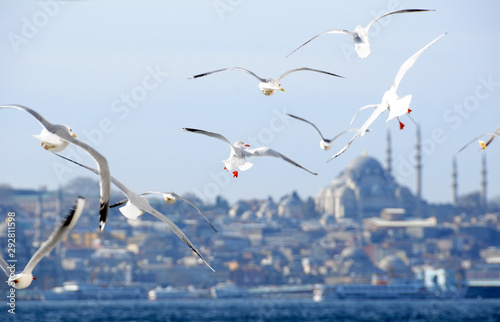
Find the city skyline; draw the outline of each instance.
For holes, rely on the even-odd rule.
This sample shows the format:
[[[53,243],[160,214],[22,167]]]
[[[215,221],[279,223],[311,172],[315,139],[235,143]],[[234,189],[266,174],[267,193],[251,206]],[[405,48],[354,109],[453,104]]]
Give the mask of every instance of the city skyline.
[[[287,116],[290,113],[314,122],[328,138],[349,128],[349,121],[359,107],[378,102],[389,87],[400,65],[414,52],[443,32],[449,34],[427,50],[401,82],[399,95],[413,94],[412,115],[422,128],[423,199],[433,202],[452,202],[452,160],[454,152],[477,135],[498,128],[500,114],[496,106],[500,75],[495,55],[500,44],[495,13],[499,5],[491,1],[471,6],[467,3],[418,1],[410,5],[383,1],[336,4],[322,1],[313,6],[303,3],[290,4],[286,13],[281,10],[286,3],[214,1],[198,5],[151,2],[147,7],[133,1],[121,2],[118,11],[112,3],[46,1],[2,4],[0,24],[0,45],[5,55],[0,64],[4,76],[0,81],[3,104],[19,103],[37,110],[51,122],[71,125],[79,138],[90,143],[108,158],[112,175],[136,192],[151,190],[170,190],[182,194],[193,192],[206,201],[220,194],[232,202],[239,199],[278,197],[295,190],[303,198],[314,195],[330,183],[351,160],[364,152],[379,160],[385,160],[386,136],[385,116],[373,123],[372,132],[359,139],[340,157],[327,164],[326,160],[338,151],[350,138],[350,134],[343,135],[327,153],[319,149],[319,138],[312,128]],[[16,188],[36,188],[40,183],[53,189],[75,177],[93,175],[58,160],[42,149],[32,135],[41,132],[40,125],[20,111],[1,111],[0,125],[4,133],[4,151],[9,151],[2,159],[2,181]],[[316,178],[276,159],[256,159],[257,167],[244,172],[236,180],[223,170],[222,160],[228,157],[227,147],[210,139],[189,135],[177,130],[183,127],[193,127],[220,133],[233,140],[242,139],[253,147],[270,146],[319,174]],[[383,12],[409,7],[437,9],[433,12],[401,14],[381,21],[371,32],[372,54],[361,61],[355,54],[351,39],[343,35],[324,35],[285,60],[287,54],[315,34],[330,28],[352,29],[359,24],[364,25]],[[406,126],[401,132],[396,121],[388,122],[392,136],[393,172],[397,181],[415,192],[415,175],[413,167],[416,128],[408,117],[401,117]],[[238,72],[228,72],[188,81],[191,75],[231,66],[245,67],[264,77],[276,76],[289,69],[304,66],[326,70],[347,77],[342,79],[314,73],[301,72],[290,75],[281,83],[287,92],[266,97],[260,93],[253,78]],[[458,192],[462,195],[481,189],[481,156],[472,145],[458,156]],[[497,141],[487,149],[489,178],[499,177],[500,171],[493,160],[500,155]],[[94,161],[69,148],[64,154],[92,166]],[[498,196],[500,183],[489,179],[489,197]],[[360,115],[352,127],[359,127],[368,116],[368,112]]]

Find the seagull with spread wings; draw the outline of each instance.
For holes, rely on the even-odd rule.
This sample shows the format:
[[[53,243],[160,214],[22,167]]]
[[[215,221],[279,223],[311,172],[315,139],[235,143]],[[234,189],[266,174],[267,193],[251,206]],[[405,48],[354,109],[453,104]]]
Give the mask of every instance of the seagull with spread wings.
[[[429,9],[403,9],[386,13],[376,18],[369,23],[366,27],[359,25],[353,31],[342,29],[330,29],[313,37],[300,46],[288,55],[289,56],[313,40],[323,35],[328,34],[346,34],[352,37],[354,42],[355,48],[359,58],[363,59],[370,55],[371,51],[370,46],[368,33],[371,27],[378,20],[390,15],[404,13],[415,12],[436,11]]]
[[[247,157],[255,157],[268,156],[282,159],[314,175],[318,174],[297,163],[284,155],[274,150],[267,147],[263,147],[252,149],[248,149],[249,145],[241,141],[236,141],[233,145],[223,136],[217,133],[197,129],[189,128],[182,128],[179,130],[201,134],[218,139],[228,144],[231,150],[229,158],[223,161],[225,169],[233,173],[233,177],[238,177],[238,172],[248,170],[254,165],[246,160]]]
[[[285,91],[280,84],[280,80],[291,73],[299,71],[309,71],[321,73],[326,74],[332,76],[344,78],[342,76],[321,70],[304,67],[293,69],[288,71],[284,73],[276,79],[270,78],[261,78],[251,71],[247,69],[239,67],[232,67],[230,68],[226,68],[200,74],[189,77],[189,79],[193,79],[205,76],[224,71],[232,70],[236,70],[245,72],[253,76],[259,80],[259,87],[263,94],[267,96],[273,95],[277,90]]]
[[[178,226],[164,215],[152,207],[149,202],[144,196],[145,195],[153,193],[158,193],[163,194],[166,202],[175,202],[176,198],[181,198],[194,206],[216,232],[216,230],[202,211],[195,204],[184,198],[172,192],[167,193],[155,192],[148,192],[141,195],[137,195],[129,189],[122,183],[113,177],[111,176],[112,183],[124,193],[127,199],[119,202],[110,207],[115,207],[121,205],[124,203],[126,204],[118,210],[127,218],[134,220],[145,213],[149,213],[167,224],[172,230],[192,251],[196,253],[203,262],[213,271],[214,270],[206,261],[199,251],[195,247],[185,234],[181,230]],[[56,153],[54,154],[58,156],[95,173],[98,174],[97,170]]]
[[[13,104],[11,105],[4,105],[0,106],[0,109],[16,109],[24,111],[33,116],[44,128],[40,135],[35,135],[33,136],[41,140],[41,144],[46,150],[56,152],[64,150],[69,144],[73,144],[79,147],[89,154],[96,162],[98,167],[100,188],[100,219],[99,228],[102,232],[104,228],[107,216],[109,205],[111,180],[109,167],[106,158],[89,145],[76,139],[76,136],[68,125],[61,125],[53,124],[48,121],[36,111],[23,105]]]
[[[17,274],[13,272],[13,267],[7,263],[4,259],[0,257],[0,266],[6,274],[8,278],[7,283],[17,289],[22,289],[26,288],[31,284],[33,280],[36,280],[32,273],[39,262],[49,253],[50,253],[55,246],[64,239],[79,219],[84,207],[85,201],[84,197],[78,197],[75,203],[66,217],[58,226],[48,238],[40,247],[31,258],[22,272]]]
[[[375,109],[370,116],[356,133],[352,139],[336,154],[327,161],[330,161],[342,154],[352,143],[356,138],[364,135],[370,125],[383,113],[387,110],[389,110],[389,114],[386,122],[387,122],[395,117],[398,119],[400,125],[400,129],[404,129],[404,124],[399,120],[399,116],[412,112],[409,106],[412,98],[411,94],[401,98],[396,92],[402,79],[406,73],[415,63],[425,50],[445,35],[446,33],[439,36],[419,50],[403,63],[399,69],[393,82],[389,90],[384,93],[381,103],[374,105],[366,105],[358,110],[351,121],[352,123],[360,111],[369,108],[375,108]]]

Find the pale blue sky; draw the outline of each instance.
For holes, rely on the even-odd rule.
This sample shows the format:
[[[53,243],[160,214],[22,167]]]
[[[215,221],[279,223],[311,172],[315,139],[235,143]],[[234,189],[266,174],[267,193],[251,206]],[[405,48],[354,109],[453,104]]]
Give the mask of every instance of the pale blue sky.
[[[478,134],[496,129],[500,124],[500,66],[498,60],[500,49],[500,3],[496,1],[289,1],[132,1],[3,1],[0,5],[0,94],[2,103],[19,103],[35,109],[53,123],[70,125],[79,138],[90,142],[108,159],[112,174],[135,192],[150,190],[171,190],[179,193],[194,192],[206,200],[219,193],[230,200],[275,197],[297,190],[301,197],[313,196],[332,181],[349,162],[364,151],[385,162],[386,113],[372,125],[373,132],[355,141],[345,153],[330,163],[325,162],[351,138],[347,135],[338,140],[330,151],[320,151],[318,134],[306,124],[283,116],[285,111],[315,122],[328,138],[349,127],[349,120],[360,106],[379,103],[402,63],[420,48],[445,31],[449,34],[429,48],[406,75],[397,91],[400,96],[412,94],[412,115],[421,125],[424,144],[423,173],[423,197],[432,202],[449,202],[451,198],[451,162],[453,153]],[[19,188],[36,188],[40,183],[53,188],[77,176],[91,176],[87,171],[70,166],[39,147],[39,142],[30,136],[41,132],[41,126],[27,114],[15,110],[1,111],[0,124],[3,150],[0,182]],[[221,169],[230,149],[221,142],[204,136],[178,131],[180,127],[193,127],[221,133],[231,141],[244,140],[255,146],[270,146],[316,172],[318,177],[276,159],[254,159],[255,166],[235,179]],[[358,24],[366,24],[381,13],[401,8],[432,8],[435,12],[394,15],[371,30],[372,55],[361,61],[352,51],[352,40],[344,35],[321,36],[285,60],[286,55],[309,38],[329,28],[353,29]],[[393,144],[393,169],[398,182],[414,190],[415,175],[407,166],[414,156],[415,127],[407,117],[402,117],[407,127],[401,132],[395,119],[389,123]],[[288,76],[281,82],[286,91],[267,98],[258,89],[256,80],[242,72],[232,71],[194,80],[186,79],[190,75],[232,66],[246,67],[262,77],[277,77],[286,70],[304,66],[327,70],[347,77],[341,79],[315,73],[301,72]],[[474,145],[459,155],[459,194],[479,189],[481,155]],[[489,194],[496,197],[500,192],[499,141],[488,148]],[[354,126],[361,126],[368,114],[362,113]],[[94,161],[86,156],[79,159],[94,167]],[[76,149],[64,153],[71,157]]]

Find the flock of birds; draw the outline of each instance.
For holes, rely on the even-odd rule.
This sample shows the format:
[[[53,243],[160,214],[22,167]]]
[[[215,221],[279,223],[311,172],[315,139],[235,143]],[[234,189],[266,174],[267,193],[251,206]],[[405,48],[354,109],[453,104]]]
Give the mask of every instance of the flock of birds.
[[[215,232],[218,232],[199,207],[189,200],[173,192],[149,191],[138,195],[112,176],[106,158],[89,145],[77,139],[71,128],[66,125],[52,124],[36,111],[21,104],[0,105],[0,109],[15,109],[30,113],[43,127],[42,132],[34,137],[40,140],[43,148],[68,161],[76,164],[94,173],[99,176],[100,195],[99,230],[103,230],[105,225],[109,208],[119,207],[120,212],[128,219],[134,220],[145,213],[149,213],[170,226],[176,235],[213,271],[201,254],[179,227],[164,215],[152,207],[145,196],[159,193],[167,204],[172,204],[180,199],[192,205],[197,211],[208,222]],[[369,126],[382,114],[387,110],[389,111],[387,122],[394,118],[398,119],[401,130],[405,125],[399,120],[400,116],[410,113],[411,94],[400,98],[397,94],[397,89],[404,76],[426,49],[446,35],[441,34],[410,57],[402,64],[390,88],[384,94],[380,103],[361,107],[355,114],[351,122],[365,109],[374,108],[372,113],[360,128],[343,131],[332,139],[325,139],[321,132],[313,123],[298,116],[288,114],[290,117],[309,124],[314,127],[321,137],[320,148],[329,151],[334,140],[348,132],[356,132],[351,140],[338,152],[327,161],[330,161],[345,152],[355,139],[370,131]],[[14,274],[5,260],[0,257],[0,265],[8,277],[8,284],[19,289],[28,287],[35,278],[32,273],[39,261],[51,251],[68,233],[78,220],[82,212],[85,202],[84,197],[79,197],[67,215],[33,256],[21,273]],[[193,128],[183,128],[179,130],[200,134],[218,139],[229,145],[230,149],[229,158],[222,161],[225,169],[238,178],[239,171],[248,170],[254,165],[246,160],[252,157],[267,156],[279,158],[314,175],[317,174],[277,151],[267,147],[251,148],[245,143],[239,140],[232,144],[221,134]],[[346,34],[352,37],[357,55],[362,59],[370,55],[369,31],[375,22],[389,15],[406,13],[434,11],[427,9],[405,9],[386,13],[373,20],[365,27],[359,25],[352,31],[340,29],[331,29],[317,35],[300,46],[287,56],[292,54],[313,40],[323,35],[337,33]],[[251,71],[240,67],[232,67],[199,74],[189,78],[194,79],[229,70],[243,71],[259,79],[259,89],[267,96],[275,94],[279,90],[283,91],[280,81],[289,74],[299,71],[315,72],[342,78],[342,76],[325,71],[305,67],[289,70],[277,78],[261,78]],[[57,153],[62,151],[71,144],[77,146],[85,151],[96,161],[97,169],[79,163]],[[484,133],[464,146],[458,153],[475,141],[485,136],[491,136],[487,142],[479,141],[480,147],[484,150],[500,132],[500,127],[494,132]],[[127,198],[110,205],[110,196],[111,184],[115,185]]]

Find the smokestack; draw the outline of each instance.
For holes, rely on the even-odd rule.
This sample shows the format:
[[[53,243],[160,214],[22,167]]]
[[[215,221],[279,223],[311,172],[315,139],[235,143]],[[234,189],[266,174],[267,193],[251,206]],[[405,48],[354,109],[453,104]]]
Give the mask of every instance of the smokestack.
[[[486,213],[488,208],[487,195],[487,171],[486,158],[486,154],[484,151],[482,154],[482,170],[481,172],[482,176],[481,187],[482,185],[481,198],[481,205],[484,212]]]
[[[452,199],[453,205],[455,205],[456,206],[458,202],[458,190],[457,171],[457,163],[456,156],[455,154],[453,158],[452,173]]]

